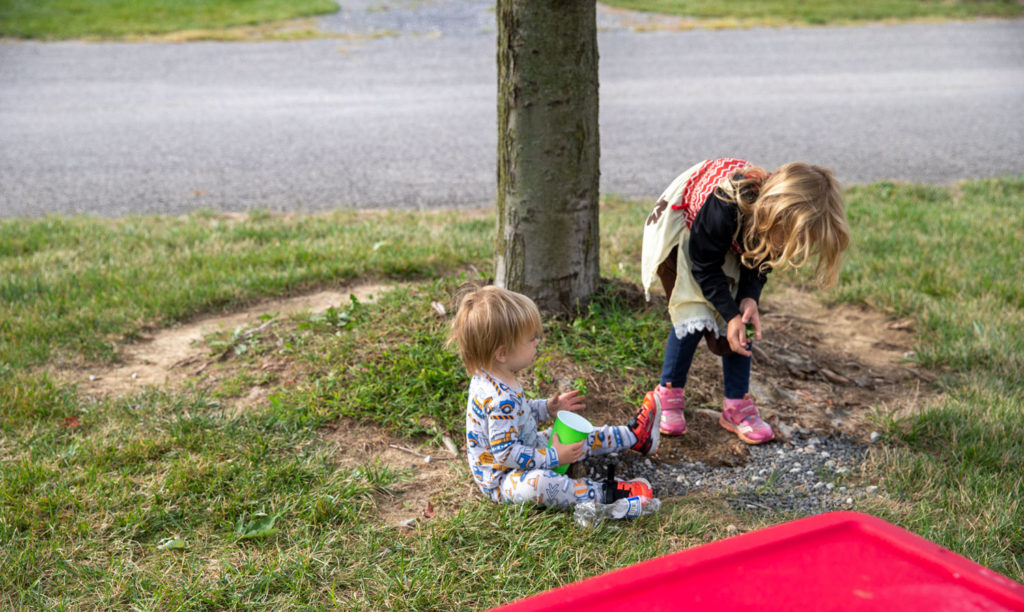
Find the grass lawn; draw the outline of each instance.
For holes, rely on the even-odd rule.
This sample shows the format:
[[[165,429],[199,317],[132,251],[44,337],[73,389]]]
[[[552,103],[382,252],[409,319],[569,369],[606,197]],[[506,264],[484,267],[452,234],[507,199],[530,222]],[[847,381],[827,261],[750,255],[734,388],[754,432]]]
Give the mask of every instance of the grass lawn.
[[[854,2],[842,0],[818,0],[810,2],[794,0],[602,0],[603,4],[621,8],[694,18],[697,22],[720,27],[801,24],[840,24],[876,21],[894,21],[932,19],[967,19],[987,17],[1018,17],[1024,14],[1024,5],[1014,0],[865,0]]]
[[[51,40],[85,38],[117,39],[186,31],[207,31],[207,37],[215,36],[210,31],[222,31],[218,37],[230,37],[231,33],[223,31],[331,13],[339,8],[333,0],[0,0],[0,37],[31,38]]]
[[[408,531],[383,522],[381,509],[412,484],[409,474],[367,456],[357,463],[340,462],[326,432],[341,423],[379,427],[405,439],[409,448],[462,436],[465,380],[454,354],[442,348],[448,316],[435,313],[432,302],[448,303],[457,285],[490,270],[493,221],[490,212],[266,214],[106,219],[56,217],[0,220],[0,531],[0,609],[109,609],[312,608],[447,610],[485,607],[725,536],[731,524],[752,529],[794,518],[768,512],[740,512],[718,497],[666,498],[659,514],[585,531],[566,513],[495,505],[458,488],[441,501],[449,510]],[[1017,580],[1024,580],[1024,384],[1024,290],[1012,272],[1024,266],[1024,178],[967,182],[952,188],[880,183],[846,191],[854,241],[839,287],[826,300],[865,303],[916,323],[915,359],[935,373],[942,399],[903,420],[880,418],[884,442],[854,479],[871,479],[883,492],[858,506]],[[238,308],[256,299],[374,279],[411,281],[375,302],[348,301],[323,314],[298,313],[273,319],[251,335],[227,332],[203,339],[210,352],[230,348],[230,359],[177,385],[156,385],[114,397],[90,397],[69,381],[83,368],[116,362],[126,342],[205,313]],[[551,319],[542,358],[569,357],[587,371],[620,371],[624,394],[647,385],[656,372],[666,315],[630,306],[609,292],[571,320]],[[602,275],[632,283],[638,274],[641,228],[649,203],[608,200],[602,206]],[[801,283],[801,276],[782,274],[771,282]],[[252,386],[267,391],[261,400],[246,399]],[[231,376],[206,377],[222,364]],[[260,369],[270,359],[281,369]]]

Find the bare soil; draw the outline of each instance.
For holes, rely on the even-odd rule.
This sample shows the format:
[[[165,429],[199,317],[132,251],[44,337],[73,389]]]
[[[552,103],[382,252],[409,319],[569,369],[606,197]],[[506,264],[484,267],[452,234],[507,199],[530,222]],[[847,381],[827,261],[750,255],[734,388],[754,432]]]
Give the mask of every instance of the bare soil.
[[[751,390],[764,418],[772,424],[780,441],[799,429],[826,436],[842,433],[865,437],[876,427],[870,417],[915,411],[934,395],[929,384],[933,375],[906,362],[913,345],[912,321],[892,319],[866,307],[850,305],[825,306],[811,293],[777,288],[761,304],[763,339],[756,344]],[[316,313],[348,302],[350,293],[368,303],[388,287],[380,285],[365,285],[263,302],[239,312],[216,316],[209,315],[176,327],[157,331],[144,340],[123,347],[123,361],[110,367],[83,367],[59,373],[75,382],[85,395],[116,396],[153,385],[177,388],[193,380],[215,359],[205,339],[211,332],[258,328],[269,314]],[[475,493],[463,456],[443,447],[418,446],[371,425],[340,421],[321,432],[324,442],[334,447],[339,465],[357,466],[370,459],[407,476],[400,489],[377,503],[381,522],[409,529],[433,517],[456,513],[462,501]],[[722,398],[719,359],[702,347],[694,360],[687,387],[687,434],[664,439],[655,460],[667,462],[702,461],[711,466],[743,463],[749,448],[717,424]],[[642,397],[627,401],[621,397],[626,378],[623,373],[586,371],[565,358],[547,363],[552,382],[538,386],[544,395],[565,389],[575,378],[585,378],[588,390],[587,405],[582,414],[596,424],[624,424],[638,408]],[[255,385],[236,400],[241,410],[267,400],[268,387]],[[644,307],[640,289],[623,284],[617,290],[631,292],[629,298]],[[295,367],[276,358],[257,367],[284,370]],[[657,372],[650,372],[651,386],[657,383]]]
[[[403,474],[403,479],[397,490],[383,500],[379,500],[377,505],[379,520],[386,525],[411,529],[432,518],[456,514],[465,499],[470,498],[477,490],[472,480],[463,454],[454,455],[445,448],[420,447],[398,438],[374,425],[344,421],[328,427],[322,432],[325,443],[334,448],[339,464],[351,468],[374,462]]]
[[[936,395],[931,385],[934,375],[907,362],[913,351],[913,328],[911,320],[894,320],[877,311],[858,305],[826,306],[811,293],[789,288],[764,297],[761,304],[762,340],[755,344],[750,390],[763,418],[773,425],[778,440],[788,440],[796,430],[826,436],[842,433],[866,439],[878,426],[872,416],[904,415],[917,410]],[[717,424],[723,399],[720,360],[702,345],[696,354],[687,382],[687,433],[679,437],[663,436],[657,459],[668,462],[702,462],[711,466],[743,463],[750,448]],[[593,423],[622,424],[639,408],[642,397],[628,405],[617,395],[622,386],[616,384],[616,375],[607,373],[588,382],[588,403],[584,415]],[[574,364],[563,363],[566,378],[584,375]],[[651,372],[651,387],[657,384],[658,372]]]
[[[202,316],[190,322],[173,327],[159,330],[137,342],[121,346],[121,360],[113,366],[82,366],[64,374],[78,384],[79,392],[91,396],[116,396],[134,392],[148,386],[164,386],[175,388],[199,374],[210,361],[212,351],[205,341],[207,337],[218,332],[232,333],[236,330],[256,330],[267,315],[279,317],[302,312],[313,314],[325,312],[329,307],[347,305],[352,294],[361,302],[372,302],[381,292],[389,289],[387,285],[367,284],[344,289],[319,291],[315,293],[264,301],[240,311],[226,314]]]

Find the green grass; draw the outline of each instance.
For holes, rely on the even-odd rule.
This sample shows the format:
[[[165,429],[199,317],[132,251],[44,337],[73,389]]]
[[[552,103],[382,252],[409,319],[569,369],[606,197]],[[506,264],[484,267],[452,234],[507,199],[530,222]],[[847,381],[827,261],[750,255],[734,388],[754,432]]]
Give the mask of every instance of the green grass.
[[[0,36],[17,38],[58,39],[89,38],[119,38],[196,30],[218,30],[246,26],[252,26],[330,13],[337,11],[337,4],[331,0],[0,0]]]
[[[1014,0],[866,0],[854,2],[835,0],[800,1],[796,0],[606,0],[605,4],[621,8],[689,17],[721,24],[766,25],[851,23],[888,20],[945,19],[966,19],[984,17],[1017,17],[1024,14],[1024,5]]]
[[[918,361],[929,367],[944,366],[975,373],[1012,390],[1024,379],[1024,289],[1016,275],[1006,271],[1024,269],[1024,252],[1014,247],[1024,243],[1024,224],[1020,223],[1024,189],[1024,182],[1017,180],[967,182],[951,199],[947,189],[882,183],[869,188],[855,188],[850,195],[851,223],[872,229],[856,236],[856,253],[865,253],[867,257],[853,257],[845,269],[841,289],[835,294],[838,299],[873,303],[919,321],[921,342],[916,351]]]
[[[914,358],[923,365],[945,372],[945,398],[940,404],[916,418],[893,427],[893,438],[901,443],[878,467],[894,488],[916,507],[908,514],[885,514],[916,532],[1021,580],[1024,573],[1024,422],[1020,417],[1024,399],[1024,290],[1015,271],[1024,268],[1024,179],[971,181],[953,189],[884,183],[851,189],[849,196],[850,221],[856,232],[853,252],[833,299],[866,302],[916,320],[918,341]]]
[[[361,214],[343,212],[315,216],[254,214],[243,218],[203,214],[171,218],[5,220],[0,226],[0,549],[0,609],[159,609],[312,608],[436,610],[482,608],[725,536],[730,522],[753,530],[791,517],[735,513],[723,499],[692,496],[667,501],[656,515],[591,531],[576,527],[568,513],[495,505],[478,496],[446,498],[457,510],[410,531],[383,525],[378,512],[409,484],[410,474],[366,458],[359,466],[341,465],[324,437],[325,427],[343,419],[379,425],[416,444],[437,442],[443,434],[462,437],[465,378],[453,354],[442,349],[448,319],[434,313],[431,302],[448,304],[459,285],[489,269],[493,218],[462,212]],[[1016,281],[1024,245],[1024,179],[1017,177],[943,188],[881,183],[847,190],[854,240],[839,288],[825,295],[828,300],[863,302],[916,321],[916,359],[939,375],[943,396],[919,414],[886,424],[884,452],[874,453],[867,474],[884,492],[861,507],[1017,580],[1024,580],[1024,427],[1021,423],[1024,291]],[[299,314],[277,319],[224,362],[223,377],[200,378],[181,389],[153,388],[106,400],[84,397],[58,373],[67,364],[117,360],[120,341],[200,313],[236,307],[254,299],[366,279],[417,280],[373,303],[350,301],[323,315]],[[545,320],[546,339],[530,392],[546,384],[551,360],[570,358],[590,373],[614,372],[623,398],[634,397],[657,371],[665,327],[664,313],[638,306],[621,284],[636,277],[641,227],[649,204],[608,199],[602,206],[602,271],[609,280],[589,308],[570,318]],[[244,540],[239,532],[270,515],[277,533]],[[269,389],[267,401],[232,403],[253,383]],[[269,357],[292,364],[288,376],[258,371],[260,361]],[[184,539],[184,550],[160,550],[157,545],[172,535]],[[210,350],[221,350],[233,337],[224,333],[206,338]],[[803,282],[804,277],[781,274],[771,282]]]
[[[198,213],[184,218],[126,218],[114,220],[50,217],[35,221],[0,220],[0,299],[5,311],[0,321],[0,364],[23,366],[80,355],[89,359],[110,359],[116,350],[112,343],[120,338],[133,338],[148,326],[166,326],[196,313],[236,307],[257,297],[281,295],[326,282],[346,284],[356,278],[376,275],[404,279],[421,279],[486,257],[491,219],[452,212],[428,216],[393,213],[363,217],[347,211],[324,215],[279,217],[266,214],[253,214],[243,221],[210,213]]]

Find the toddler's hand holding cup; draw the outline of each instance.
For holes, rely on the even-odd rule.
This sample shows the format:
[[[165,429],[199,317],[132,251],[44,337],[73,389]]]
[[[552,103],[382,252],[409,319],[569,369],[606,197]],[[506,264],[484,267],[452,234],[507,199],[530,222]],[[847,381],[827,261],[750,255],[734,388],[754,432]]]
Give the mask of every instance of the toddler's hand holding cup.
[[[586,419],[575,413],[563,410],[558,412],[552,430],[552,434],[547,447],[554,447],[558,455],[560,465],[553,470],[564,475],[570,464],[582,458],[584,451],[584,441],[594,428]]]

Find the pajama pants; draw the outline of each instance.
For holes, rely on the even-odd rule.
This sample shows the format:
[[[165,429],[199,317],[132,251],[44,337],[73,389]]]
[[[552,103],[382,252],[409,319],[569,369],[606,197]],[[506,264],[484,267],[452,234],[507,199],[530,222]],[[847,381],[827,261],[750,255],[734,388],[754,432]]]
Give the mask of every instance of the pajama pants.
[[[495,501],[506,503],[524,503],[531,502],[542,506],[558,508],[567,508],[575,504],[596,499],[600,501],[604,483],[586,478],[574,479],[549,469],[539,470],[514,470],[505,475],[498,487],[485,492]],[[609,454],[630,448],[636,443],[636,435],[626,426],[606,426],[595,429],[587,438],[584,444],[584,457]],[[543,445],[546,445],[551,432],[550,428],[539,433]]]

